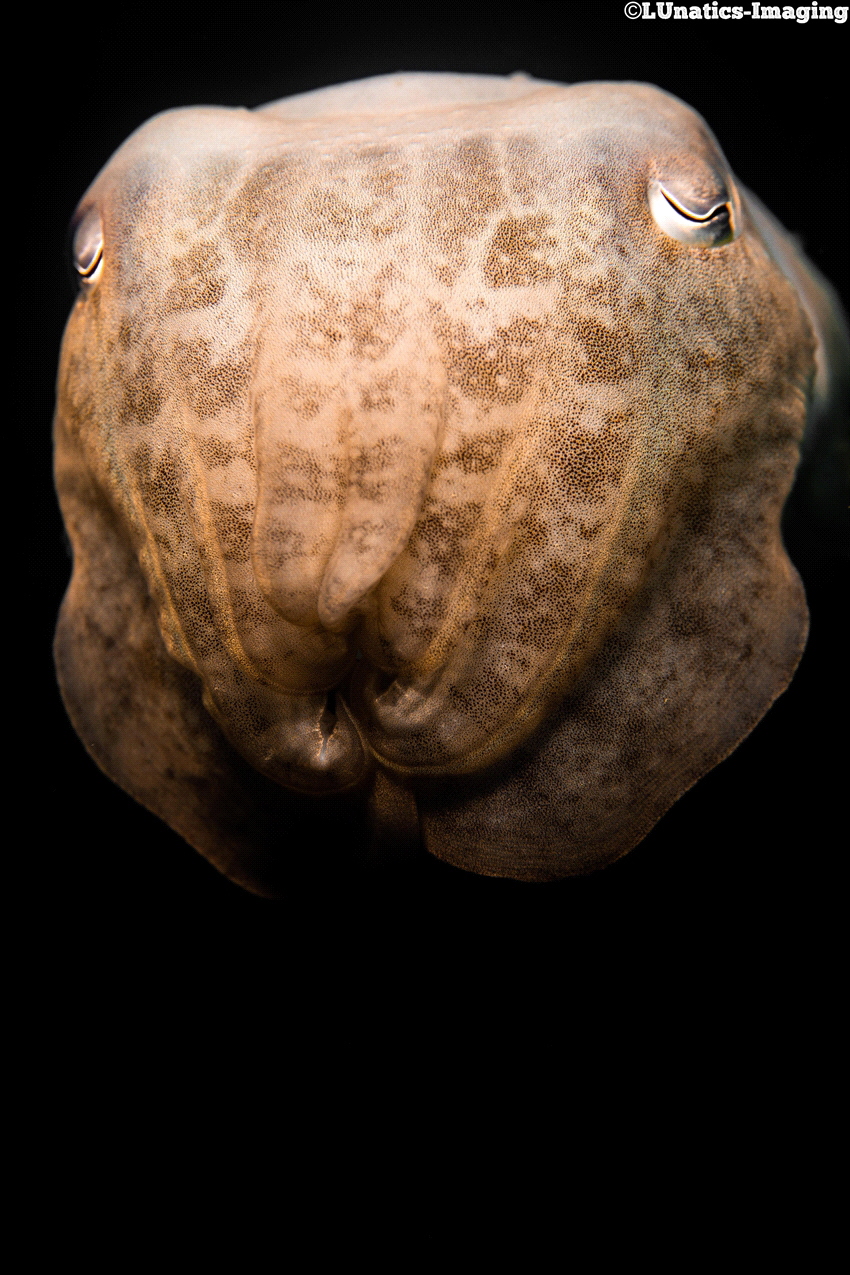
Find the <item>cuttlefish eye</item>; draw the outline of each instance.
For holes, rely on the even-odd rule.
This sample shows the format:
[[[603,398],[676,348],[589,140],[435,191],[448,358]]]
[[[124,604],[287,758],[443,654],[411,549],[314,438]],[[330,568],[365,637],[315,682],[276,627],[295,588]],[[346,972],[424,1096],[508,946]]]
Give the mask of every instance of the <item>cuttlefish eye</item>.
[[[74,265],[82,283],[87,286],[91,286],[100,274],[103,258],[103,234],[100,216],[96,208],[92,208],[84,216],[74,234],[73,247]]]
[[[648,186],[648,202],[655,222],[664,233],[682,243],[694,246],[709,247],[719,247],[732,241],[737,235],[731,198],[725,189],[720,189],[715,197],[707,200],[695,197],[684,198],[672,192],[670,188],[654,180]]]

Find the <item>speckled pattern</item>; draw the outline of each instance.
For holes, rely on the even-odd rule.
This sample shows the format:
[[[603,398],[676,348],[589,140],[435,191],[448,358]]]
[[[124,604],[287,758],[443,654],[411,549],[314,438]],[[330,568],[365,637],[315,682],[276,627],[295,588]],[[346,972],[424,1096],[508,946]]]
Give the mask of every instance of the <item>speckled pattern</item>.
[[[265,894],[286,888],[274,845],[257,848],[263,805],[371,793],[378,830],[406,821],[431,852],[468,870],[542,881],[597,868],[631,849],[681,793],[739,743],[791,679],[806,637],[806,601],[780,540],[779,517],[795,471],[814,376],[815,334],[792,273],[807,268],[775,223],[767,242],[704,122],[679,101],[647,85],[551,85],[522,77],[389,76],[284,100],[256,111],[204,108],[167,112],[144,125],[114,156],[81,202],[78,219],[100,215],[104,261],[75,304],[63,344],[57,419],[57,479],[76,564],[56,639],[60,684],[77,731],[104,770],[240,883]],[[719,247],[689,246],[661,232],[646,203],[651,180],[710,199],[714,188],[730,191],[737,237]]]

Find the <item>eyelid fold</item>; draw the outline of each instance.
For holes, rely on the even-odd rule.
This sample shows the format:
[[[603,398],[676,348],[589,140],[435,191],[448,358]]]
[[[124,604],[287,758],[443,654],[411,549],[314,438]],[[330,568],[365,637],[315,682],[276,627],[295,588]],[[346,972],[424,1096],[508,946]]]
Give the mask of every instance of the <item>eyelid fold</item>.
[[[84,215],[75,232],[73,240],[73,249],[74,265],[82,283],[90,286],[99,275],[103,259],[103,233],[101,219],[97,208],[93,207]]]
[[[738,221],[732,196],[721,186],[715,197],[709,201],[695,197],[689,201],[673,193],[670,187],[652,180],[647,189],[649,207],[656,225],[668,236],[687,245],[697,247],[719,247],[733,241],[738,236]]]

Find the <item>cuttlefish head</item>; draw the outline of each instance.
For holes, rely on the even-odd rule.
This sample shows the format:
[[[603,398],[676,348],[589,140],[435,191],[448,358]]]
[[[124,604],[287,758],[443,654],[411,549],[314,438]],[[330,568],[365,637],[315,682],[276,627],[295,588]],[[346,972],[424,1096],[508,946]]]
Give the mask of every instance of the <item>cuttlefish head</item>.
[[[428,851],[475,872],[552,880],[610,862],[637,843],[677,797],[738,744],[789,682],[806,638],[805,597],[779,537],[780,512],[793,479],[815,373],[815,339],[804,302],[701,118],[677,100],[647,85],[549,85],[520,77],[394,76],[285,100],[257,111],[204,108],[169,112],[144,125],[115,155],[79,205],[74,243],[81,288],[63,343],[57,420],[59,489],[76,556],[56,643],[61,685],[75,726],[101,767],[239,882],[269,892],[285,847],[257,831],[264,804],[380,792],[376,809],[406,809]],[[245,811],[241,822],[223,812],[221,793]]]

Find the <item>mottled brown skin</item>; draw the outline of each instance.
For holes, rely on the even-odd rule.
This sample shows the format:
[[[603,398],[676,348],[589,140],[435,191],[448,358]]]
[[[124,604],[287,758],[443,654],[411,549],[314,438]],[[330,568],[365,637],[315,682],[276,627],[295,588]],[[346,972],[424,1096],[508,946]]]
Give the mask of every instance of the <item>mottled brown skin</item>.
[[[818,312],[830,303],[783,231],[736,189],[716,143],[698,116],[659,89],[629,84],[551,85],[518,77],[391,76],[285,100],[255,112],[206,108],[170,112],[147,123],[115,155],[80,204],[79,219],[100,215],[104,262],[76,301],[63,346],[57,418],[57,482],[76,560],[55,643],[60,684],[75,727],[101,768],[241,885],[272,896],[286,890],[287,826],[340,801],[370,799],[378,842],[411,843],[470,871],[540,881],[591,871],[629,851],[687,788],[737,746],[790,681],[806,639],[806,599],[778,532],[815,389]],[[646,203],[651,181],[698,202],[728,190],[737,237],[717,247],[691,246],[662,233]]]

